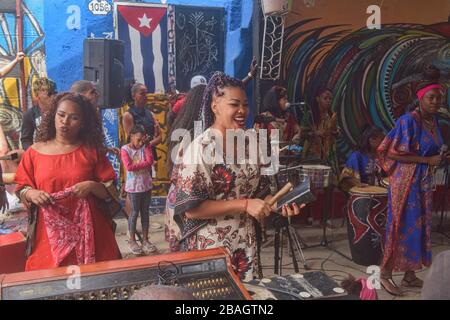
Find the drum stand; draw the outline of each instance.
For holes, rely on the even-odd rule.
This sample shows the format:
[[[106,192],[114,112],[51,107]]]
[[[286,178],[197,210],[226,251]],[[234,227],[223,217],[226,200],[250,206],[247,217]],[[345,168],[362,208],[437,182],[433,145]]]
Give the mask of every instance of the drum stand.
[[[294,267],[295,272],[298,273],[299,271],[299,267],[298,262],[302,262],[305,269],[308,270],[309,268],[303,253],[301,245],[299,241],[298,236],[295,229],[291,226],[290,222],[290,218],[279,216],[274,222],[275,227],[274,244],[274,249],[275,253],[274,258],[274,273],[277,274],[282,275],[283,244],[284,236],[286,234],[287,239],[288,243],[288,248],[292,254],[292,260]]]
[[[330,209],[332,213],[331,216],[332,219],[334,216],[334,209],[332,204],[333,196],[333,192],[334,186],[330,185],[324,189],[325,204],[322,209],[322,218],[323,232],[322,239],[320,243],[315,245],[307,245],[306,248],[325,247],[330,250],[340,255],[349,261],[353,261],[353,259],[349,257],[335,248],[329,245],[334,241],[328,240],[327,235],[327,222],[329,217],[328,213]]]
[[[440,220],[439,224],[437,228],[437,232],[443,235],[447,238],[450,239],[450,237],[446,232],[444,229],[444,217],[446,214],[445,209],[446,211],[447,194],[449,191],[450,186],[450,182],[449,169],[450,165],[449,163],[445,163],[446,166],[444,170],[444,180],[443,187],[444,189],[441,197],[440,210]],[[439,213],[439,208],[438,211]]]

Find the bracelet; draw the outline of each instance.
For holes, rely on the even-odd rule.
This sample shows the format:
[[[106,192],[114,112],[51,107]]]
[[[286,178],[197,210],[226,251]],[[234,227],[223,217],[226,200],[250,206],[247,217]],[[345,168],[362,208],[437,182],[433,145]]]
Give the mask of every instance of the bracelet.
[[[27,192],[31,190],[32,188],[30,186],[26,186],[28,187],[24,187],[21,191],[20,189],[19,196],[19,197],[22,201],[22,199],[27,200],[26,197]]]
[[[251,72],[249,72],[248,75],[249,78],[253,78],[253,76]]]

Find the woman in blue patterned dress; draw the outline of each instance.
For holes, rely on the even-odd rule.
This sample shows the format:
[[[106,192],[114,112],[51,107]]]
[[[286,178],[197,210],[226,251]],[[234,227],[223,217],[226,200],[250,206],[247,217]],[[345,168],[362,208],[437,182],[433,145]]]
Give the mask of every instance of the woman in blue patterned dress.
[[[435,115],[444,102],[444,89],[438,82],[433,83],[424,83],[418,87],[417,94],[419,101],[419,106],[415,111],[406,114],[399,118],[394,128],[386,137],[378,149],[381,165],[389,176],[388,214],[386,228],[386,237],[383,260],[381,266],[381,285],[390,293],[394,295],[402,295],[402,291],[392,280],[392,271],[405,272],[401,285],[405,287],[421,287],[424,282],[416,276],[415,271],[419,270],[424,266],[430,266],[432,258],[430,237],[431,231],[432,205],[432,174],[433,166],[437,166],[448,156],[440,155],[440,149],[443,143],[442,135]]]

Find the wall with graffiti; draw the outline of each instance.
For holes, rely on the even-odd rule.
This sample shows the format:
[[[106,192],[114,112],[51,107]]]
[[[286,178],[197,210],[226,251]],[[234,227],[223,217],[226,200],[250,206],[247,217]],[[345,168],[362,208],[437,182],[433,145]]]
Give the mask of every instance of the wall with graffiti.
[[[113,19],[113,0],[24,0],[23,6],[25,35],[24,40],[26,83],[26,96],[28,108],[32,105],[31,83],[33,79],[39,76],[47,76],[56,82],[58,91],[67,91],[73,82],[83,78],[83,42],[86,37],[103,38],[115,38]],[[222,50],[226,58],[222,67],[227,73],[243,79],[248,71],[252,54],[251,23],[253,0],[152,0],[143,3],[162,3],[170,5],[183,5],[224,8],[225,16],[225,24],[226,36]],[[0,81],[0,124],[6,133],[11,149],[20,147],[19,142],[23,103],[19,100],[20,90],[17,69],[6,78]],[[0,66],[13,59],[17,50],[15,31],[15,14],[0,14]],[[104,131],[108,146],[118,146],[120,142],[119,137],[120,110],[103,110]],[[150,103],[165,135],[165,115],[168,110],[168,104],[160,97],[157,103]],[[165,176],[165,144],[158,146],[160,157],[157,173],[158,178]],[[119,171],[118,158],[110,157],[115,169]],[[165,143],[168,138],[163,136]]]
[[[25,92],[26,101],[21,101],[20,96],[21,87],[19,77],[20,70],[18,66],[4,78],[0,80],[0,124],[6,135],[10,149],[14,149],[19,147],[19,136],[22,119],[22,110],[25,104],[30,107],[32,98],[31,89],[32,80],[37,77],[46,75],[46,52],[44,40],[43,19],[44,21],[43,0],[23,1],[22,7],[23,15],[23,50],[27,56],[24,61],[25,85],[26,85]],[[14,13],[0,13],[0,67],[13,60],[16,54],[18,45],[17,40],[16,19]]]
[[[416,107],[417,101],[414,92],[419,81],[423,80],[422,73],[426,64],[433,64],[441,70],[442,81],[448,86],[450,85],[450,25],[448,21],[450,12],[450,2],[446,0],[436,0],[431,7],[427,1],[411,1],[405,0],[383,1],[377,6],[372,5],[374,1],[368,0],[353,1],[349,0],[301,0],[293,2],[292,12],[288,15],[284,48],[283,77],[289,90],[290,98],[293,102],[305,101],[307,108],[314,105],[315,93],[322,87],[330,87],[334,94],[332,108],[337,112],[339,124],[342,132],[338,145],[343,157],[357,144],[361,134],[361,129],[367,124],[375,125],[386,131],[390,130],[399,116]],[[448,110],[443,110],[443,127],[450,124]]]

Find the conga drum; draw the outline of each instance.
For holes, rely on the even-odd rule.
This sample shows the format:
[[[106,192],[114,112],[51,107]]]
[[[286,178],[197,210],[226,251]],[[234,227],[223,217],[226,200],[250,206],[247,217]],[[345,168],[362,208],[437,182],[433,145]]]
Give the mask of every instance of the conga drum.
[[[388,189],[376,186],[369,186],[367,187],[354,187],[349,191],[350,195],[347,211],[348,222],[347,226],[351,255],[354,262],[360,265],[366,266],[379,264],[383,253],[384,240],[388,201]]]
[[[323,165],[306,164],[299,166],[300,173],[300,180],[303,181],[308,178],[309,178],[312,189],[324,189],[330,185],[330,180],[332,171],[331,167]]]

